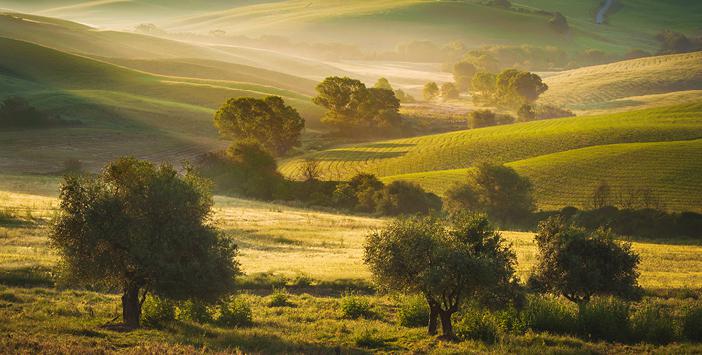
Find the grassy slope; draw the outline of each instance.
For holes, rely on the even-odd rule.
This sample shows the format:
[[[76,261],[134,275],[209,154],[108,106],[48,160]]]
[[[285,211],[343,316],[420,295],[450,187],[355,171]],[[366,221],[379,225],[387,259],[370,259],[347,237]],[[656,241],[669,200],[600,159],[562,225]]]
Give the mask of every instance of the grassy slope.
[[[317,79],[329,74],[341,74],[339,70],[317,61],[285,55],[276,52],[229,46],[200,45],[127,32],[99,30],[73,22],[46,17],[24,14],[0,13],[0,36],[35,43],[62,51],[100,58],[117,58],[121,60],[130,59],[135,68],[141,69],[144,64],[138,60],[164,60],[163,68],[173,67],[173,61],[189,62],[198,61],[197,65],[204,65],[217,71],[229,73],[245,70],[250,73],[246,80],[257,84],[270,85],[277,82],[283,83],[281,87],[302,92],[310,92],[312,84],[299,76],[310,77]],[[122,63],[129,65],[129,60]]]
[[[338,40],[386,46],[413,39],[430,39],[443,42],[459,39],[470,45],[493,43],[556,45],[569,49],[596,48],[611,51],[624,52],[632,48],[654,50],[658,47],[653,35],[665,28],[687,31],[696,31],[698,21],[694,14],[702,10],[701,4],[685,4],[681,1],[659,2],[644,0],[625,1],[610,14],[608,25],[595,25],[594,16],[598,1],[513,0],[516,8],[534,10],[559,11],[568,16],[573,31],[568,35],[556,35],[547,25],[547,16],[528,11],[511,11],[484,6],[477,0],[460,2],[411,0],[393,1],[323,1],[289,0],[271,4],[262,4],[196,15],[173,22],[171,28],[181,30],[205,31],[214,28],[221,28],[240,33],[269,33],[288,34],[319,39],[332,35]],[[374,36],[380,23],[385,34],[381,40]]]
[[[406,179],[418,181],[434,191],[443,192],[451,181],[460,180],[465,173],[462,169],[468,168],[478,161],[487,160],[503,163],[511,163],[535,179],[535,183],[544,195],[538,197],[541,207],[552,207],[567,204],[581,205],[593,184],[601,178],[613,179],[612,184],[625,184],[635,182],[638,186],[647,185],[658,189],[672,209],[699,209],[699,196],[702,192],[702,186],[692,178],[700,173],[699,157],[699,141],[646,146],[613,144],[656,142],[674,142],[702,138],[702,104],[698,103],[607,115],[558,119],[462,131],[443,134],[339,147],[286,161],[281,164],[281,171],[294,177],[302,159],[312,158],[319,161],[326,177],[340,179],[347,178],[358,172],[370,172],[389,179]],[[587,159],[588,154],[600,154],[606,161]],[[548,186],[558,180],[568,181],[568,186]],[[539,162],[543,173],[526,168]],[[622,152],[628,152],[641,161],[630,158],[622,160]],[[579,178],[584,178],[585,184],[576,184]],[[614,171],[607,168],[619,166],[621,170]],[[661,159],[674,153],[675,158]],[[625,168],[637,163],[631,171]],[[554,164],[547,168],[544,162]],[[644,175],[637,177],[636,172]]]
[[[57,170],[64,159],[73,158],[85,160],[90,167],[99,167],[104,161],[120,155],[130,154],[152,159],[177,161],[221,145],[211,122],[213,110],[228,98],[242,96],[280,95],[307,116],[316,115],[318,111],[304,95],[273,87],[244,83],[159,76],[133,70],[19,41],[0,38],[0,48],[4,54],[0,58],[0,85],[2,96],[17,95],[28,97],[41,108],[84,122],[81,127],[68,129],[62,128],[38,130],[0,132],[1,159],[0,166],[15,171],[49,172]]]
[[[549,90],[542,96],[541,101],[558,105],[563,105],[576,110],[619,109],[640,105],[647,97],[652,101],[661,101],[667,98],[675,100],[693,100],[701,98],[698,92],[687,92],[702,90],[702,52],[689,53],[636,59],[566,71],[548,77],[544,80],[549,86]]]

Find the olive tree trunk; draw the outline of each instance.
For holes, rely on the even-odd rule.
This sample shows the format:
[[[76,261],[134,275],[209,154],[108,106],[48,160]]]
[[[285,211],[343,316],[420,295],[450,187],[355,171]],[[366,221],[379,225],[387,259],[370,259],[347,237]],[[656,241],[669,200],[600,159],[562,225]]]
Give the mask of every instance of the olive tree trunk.
[[[140,324],[141,306],[139,298],[139,287],[130,283],[124,290],[122,296],[122,316],[124,324],[129,328],[134,329],[139,328]]]
[[[456,338],[454,333],[452,324],[451,317],[454,312],[451,310],[446,311],[442,310],[439,313],[441,321],[442,329],[442,334],[441,338],[448,340],[453,340]]]

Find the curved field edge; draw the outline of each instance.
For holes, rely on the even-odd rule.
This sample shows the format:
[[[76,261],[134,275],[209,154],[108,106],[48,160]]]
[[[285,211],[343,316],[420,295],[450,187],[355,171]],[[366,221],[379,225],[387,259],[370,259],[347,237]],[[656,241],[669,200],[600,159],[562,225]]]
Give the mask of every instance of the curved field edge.
[[[702,181],[699,177],[702,172],[702,139],[687,141],[616,144],[576,149],[513,162],[506,164],[529,178],[534,185],[534,194],[539,208],[545,210],[561,208],[567,206],[587,207],[593,190],[602,181],[607,181],[612,188],[614,195],[627,193],[640,188],[650,188],[661,198],[666,208],[676,211],[691,211],[702,212]],[[442,195],[454,184],[465,180],[469,169],[448,170],[383,177],[384,181],[404,180],[418,183],[427,189]]]
[[[281,162],[280,170],[283,174],[293,177],[299,176],[299,170],[307,159],[317,160],[322,176],[332,179],[346,179],[359,172],[373,173],[379,176],[389,176],[443,170],[467,168],[479,161],[491,161],[499,163],[511,162],[564,151],[594,146],[611,144],[686,140],[702,138],[702,103],[690,104],[604,115],[546,120],[401,139],[350,145],[308,154]]]

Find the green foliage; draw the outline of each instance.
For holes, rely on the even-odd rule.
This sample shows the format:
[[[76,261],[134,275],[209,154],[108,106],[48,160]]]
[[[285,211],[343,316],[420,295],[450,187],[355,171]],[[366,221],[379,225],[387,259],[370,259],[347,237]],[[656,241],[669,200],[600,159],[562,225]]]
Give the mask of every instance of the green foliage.
[[[556,334],[575,334],[577,329],[577,319],[576,310],[571,306],[558,301],[557,299],[537,297],[531,297],[528,302],[522,313],[523,322],[525,327],[537,331],[544,331]]]
[[[394,91],[397,98],[401,103],[412,103],[416,102],[416,99],[412,96],[401,89],[398,89]]]
[[[649,301],[644,303],[631,315],[631,327],[633,340],[654,344],[666,344],[674,340],[675,332],[673,318],[669,310],[658,304]]]
[[[254,140],[260,143],[270,151],[282,155],[291,148],[300,144],[300,135],[304,125],[304,120],[294,108],[285,104],[284,100],[277,96],[270,96],[263,99],[249,98],[235,98],[228,101],[216,112],[214,122],[221,135],[229,139],[246,140]]]
[[[460,339],[471,340],[478,340],[490,344],[496,344],[499,340],[501,330],[498,322],[494,315],[488,311],[477,309],[471,309],[460,315],[460,319],[457,323],[456,328],[456,334]]]
[[[544,84],[539,76],[535,74],[514,69],[507,69],[496,76],[496,90],[498,102],[507,106],[519,107],[523,104],[532,103],[543,93],[548,89],[548,85]]]
[[[391,216],[405,214],[426,214],[435,211],[441,210],[442,202],[440,198],[434,194],[425,192],[418,184],[398,180],[389,184],[375,194],[374,198],[377,212],[382,215],[389,215]]]
[[[372,233],[366,237],[364,258],[378,284],[383,288],[408,293],[422,293],[429,303],[431,313],[429,325],[429,332],[436,332],[436,317],[441,316],[443,327],[443,336],[450,338],[454,337],[451,325],[451,315],[459,310],[460,305],[467,299],[474,299],[487,293],[499,292],[515,282],[514,277],[515,255],[509,247],[503,245],[503,240],[500,234],[494,230],[485,217],[456,214],[445,222],[432,217],[399,219],[393,221],[383,229]]]
[[[549,24],[556,32],[561,33],[565,33],[569,31],[569,26],[566,17],[564,16],[559,12],[554,12],[552,17],[553,18],[549,19]]]
[[[217,323],[223,326],[230,327],[245,327],[253,325],[253,312],[250,304],[244,297],[238,296],[221,302],[218,306],[219,314],[216,320]]]
[[[496,86],[496,75],[488,72],[481,71],[476,73],[471,80],[472,93],[475,104],[486,103],[491,103],[494,101],[497,87]]]
[[[438,85],[434,82],[429,82],[424,85],[423,90],[423,96],[426,101],[431,101],[435,99],[439,96],[440,92]]]
[[[682,332],[686,339],[696,342],[702,342],[702,307],[696,306],[688,309],[683,318],[682,323]]]
[[[314,103],[327,109],[327,112],[321,121],[338,129],[340,133],[348,134],[352,133],[377,134],[379,128],[385,131],[399,127],[402,122],[399,113],[400,103],[392,90],[380,88],[367,88],[361,81],[345,77],[328,77],[316,87],[318,95],[312,99]]]
[[[172,321],[176,319],[176,306],[174,302],[170,300],[151,295],[148,295],[145,300],[142,306],[142,320],[145,325],[153,327],[163,325],[164,323]]]
[[[348,292],[343,295],[339,301],[339,305],[342,317],[350,319],[367,318],[372,318],[375,314],[373,311],[372,306],[367,297],[361,296],[354,293]]]
[[[630,310],[629,304],[613,297],[608,297],[604,298],[596,298],[587,304],[579,308],[578,316],[577,320],[578,324],[578,332],[585,337],[591,339],[623,342],[628,340],[630,335],[630,324],[629,320]]]
[[[240,273],[235,259],[237,247],[211,224],[212,200],[208,183],[188,170],[183,176],[169,165],[155,166],[151,163],[130,158],[124,158],[111,163],[97,176],[68,176],[61,187],[59,215],[53,223],[49,238],[60,254],[65,271],[74,280],[83,284],[102,285],[123,291],[123,319],[128,326],[138,327],[140,315],[139,301],[141,289],[147,289],[160,297],[178,300],[189,299],[215,300],[235,290],[234,277]]]
[[[517,116],[520,122],[526,122],[534,120],[536,117],[536,113],[533,105],[525,104],[523,104],[519,109],[517,113]]]
[[[374,88],[388,90],[393,91],[393,88],[388,79],[382,77],[378,79],[374,86]]]
[[[457,87],[452,83],[448,82],[441,85],[441,98],[445,101],[447,100],[458,99],[460,95],[460,92]]]
[[[488,163],[480,163],[475,169],[470,171],[467,183],[454,185],[446,194],[446,205],[448,210],[452,212],[464,210],[485,213],[490,217],[503,225],[518,224],[529,216],[534,209],[534,202],[531,194],[532,186],[528,179],[519,175],[512,168]]]
[[[456,84],[456,89],[460,92],[464,92],[470,89],[472,83],[471,81],[476,73],[477,69],[473,63],[462,61],[455,64],[453,68],[453,73],[454,81]]]
[[[410,295],[402,298],[400,303],[398,312],[399,324],[406,327],[423,327],[427,326],[429,318],[429,308],[426,299],[420,295]]]
[[[520,312],[517,308],[512,305],[503,309],[497,310],[494,314],[495,319],[500,329],[509,332],[516,334],[523,334],[527,329],[525,321]]]
[[[640,258],[631,248],[631,244],[617,241],[611,232],[601,229],[590,233],[565,223],[561,218],[552,217],[540,223],[535,240],[539,251],[537,264],[530,282],[541,290],[559,294],[576,303],[587,303],[593,295],[612,295],[623,297],[634,298],[640,295],[640,289],[637,281],[639,274],[637,270]]]
[[[175,310],[175,319],[182,321],[186,321],[200,323],[208,323],[213,321],[213,316],[209,304],[198,300],[187,300],[178,303]]]
[[[276,288],[271,295],[268,304],[271,307],[285,307],[291,305],[289,299],[289,294],[285,288]]]

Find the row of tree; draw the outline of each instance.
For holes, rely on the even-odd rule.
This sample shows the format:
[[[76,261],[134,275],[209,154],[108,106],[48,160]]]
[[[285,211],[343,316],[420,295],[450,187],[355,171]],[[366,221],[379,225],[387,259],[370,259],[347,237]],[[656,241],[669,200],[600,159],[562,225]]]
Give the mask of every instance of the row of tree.
[[[516,253],[483,215],[472,215],[461,211],[443,219],[432,217],[418,217],[395,220],[383,229],[368,235],[364,247],[364,261],[369,267],[377,284],[383,289],[408,294],[420,294],[425,298],[429,309],[428,332],[436,335],[440,319],[443,338],[454,339],[452,316],[468,303],[498,306],[512,305],[519,308],[523,302],[524,288],[519,283],[515,273]],[[631,248],[631,244],[617,241],[614,235],[603,229],[592,233],[572,226],[557,218],[551,218],[541,223],[535,239],[538,249],[537,263],[527,284],[532,291],[561,295],[584,308],[594,295],[611,295],[634,299],[642,294],[637,282],[639,257]]]

